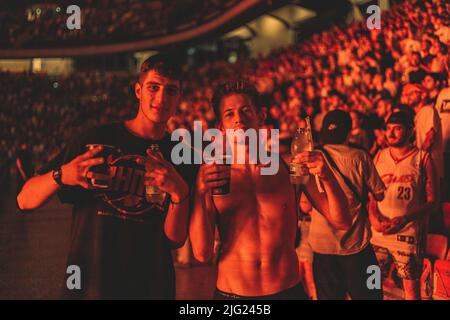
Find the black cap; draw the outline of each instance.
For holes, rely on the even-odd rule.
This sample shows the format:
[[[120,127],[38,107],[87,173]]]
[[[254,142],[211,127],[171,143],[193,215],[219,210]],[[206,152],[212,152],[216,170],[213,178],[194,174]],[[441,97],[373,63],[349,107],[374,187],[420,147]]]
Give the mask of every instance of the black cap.
[[[347,137],[351,130],[352,126],[352,121],[350,116],[347,112],[340,110],[334,110],[327,113],[324,118],[322,127],[321,136],[323,144],[342,144],[346,141]]]
[[[391,114],[386,122],[386,124],[399,124],[404,126],[408,129],[413,128],[414,126],[414,122],[413,118],[410,113],[403,111],[399,111]]]

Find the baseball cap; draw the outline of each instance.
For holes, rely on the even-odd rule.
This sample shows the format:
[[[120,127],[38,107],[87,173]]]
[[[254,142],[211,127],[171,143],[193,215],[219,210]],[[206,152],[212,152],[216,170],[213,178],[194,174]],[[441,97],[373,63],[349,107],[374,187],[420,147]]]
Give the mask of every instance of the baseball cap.
[[[409,113],[402,111],[398,111],[400,112],[395,112],[391,114],[391,115],[386,122],[386,124],[399,124],[404,126],[409,129],[413,127],[414,126],[414,122],[412,117]]]
[[[344,143],[347,137],[351,130],[352,126],[352,121],[350,116],[347,112],[340,110],[334,110],[327,113],[324,118],[322,127],[321,136],[323,144],[340,144]]]

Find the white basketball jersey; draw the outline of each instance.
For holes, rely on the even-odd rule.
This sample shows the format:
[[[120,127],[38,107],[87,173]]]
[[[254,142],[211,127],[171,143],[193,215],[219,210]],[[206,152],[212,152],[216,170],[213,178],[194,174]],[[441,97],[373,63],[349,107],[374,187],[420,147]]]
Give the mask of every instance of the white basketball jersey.
[[[412,212],[425,203],[425,176],[424,163],[428,154],[415,148],[400,159],[394,160],[390,152],[390,147],[382,150],[375,160],[375,165],[379,174],[387,189],[386,190],[384,199],[378,203],[378,209],[381,214],[389,218],[399,217],[407,215]],[[411,222],[396,234],[384,235],[372,229],[372,243],[379,246],[410,252],[416,252],[418,244],[422,244],[426,225],[426,221],[418,221]]]

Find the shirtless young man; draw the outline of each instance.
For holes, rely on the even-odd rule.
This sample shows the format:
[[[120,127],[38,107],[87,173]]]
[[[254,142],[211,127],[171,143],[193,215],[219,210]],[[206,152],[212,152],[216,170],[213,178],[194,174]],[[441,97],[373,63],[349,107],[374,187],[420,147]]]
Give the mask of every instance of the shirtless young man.
[[[286,165],[281,165],[276,175],[261,175],[261,164],[234,164],[230,166],[214,164],[202,165],[198,175],[193,209],[190,225],[190,235],[194,256],[200,261],[205,262],[211,260],[213,253],[215,224],[217,224],[222,244],[218,265],[217,288],[214,299],[297,299],[306,298],[299,276],[298,260],[295,249],[298,205],[298,191],[290,184],[289,171]],[[351,223],[345,196],[324,160],[320,152],[304,152],[295,157],[294,162],[307,164],[302,174],[317,174],[325,192],[319,193],[314,177],[303,189],[313,205],[326,216],[330,223],[340,229],[347,229]],[[254,86],[244,81],[237,81],[223,84],[216,90],[212,102],[221,129],[254,129],[258,130],[265,117],[258,104],[258,94]],[[227,178],[231,178],[229,195],[212,196],[210,189],[225,184]],[[248,145],[246,151],[248,157]]]

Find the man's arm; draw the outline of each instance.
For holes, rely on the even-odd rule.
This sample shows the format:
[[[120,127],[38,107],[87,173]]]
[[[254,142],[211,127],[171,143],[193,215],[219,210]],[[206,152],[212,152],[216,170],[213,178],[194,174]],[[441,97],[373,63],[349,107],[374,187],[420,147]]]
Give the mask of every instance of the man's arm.
[[[187,232],[189,220],[189,209],[190,205],[189,192],[188,186],[185,192],[185,196],[182,198],[171,195],[171,199],[172,201],[169,207],[164,226],[164,229],[167,237],[171,240],[173,244],[173,248],[178,248],[182,247],[186,240],[187,236]]]
[[[59,190],[59,185],[53,180],[52,172],[41,175],[37,175],[28,180],[17,197],[17,203],[20,210],[30,210],[35,209],[41,206],[52,196]],[[79,185],[87,189],[88,185],[86,175],[90,168],[95,165],[101,164],[104,160],[103,158],[91,158],[101,150],[101,147],[89,151],[77,157],[65,165],[61,166],[62,174],[61,180],[64,185],[71,186]]]
[[[17,170],[18,168],[20,174],[21,174],[23,180],[27,180],[27,177],[23,169],[22,163],[20,159],[18,158],[17,157],[16,162]]]
[[[370,200],[368,206],[368,208],[369,220],[374,229],[379,232],[385,232],[388,225],[388,223],[390,219],[382,215],[379,211],[377,205],[377,201],[382,201],[375,198],[370,194],[369,193]]]
[[[166,160],[159,154],[154,153],[150,150],[147,150],[147,157],[138,159],[138,163],[145,164],[146,171],[144,184],[147,186],[155,186],[170,195],[171,201],[164,223],[164,231],[167,237],[170,241],[173,248],[179,248],[185,243],[187,236],[187,232],[189,217],[189,205],[190,203],[189,194],[190,196],[189,187],[186,182],[171,163]]]
[[[388,223],[390,219],[384,216],[379,212],[378,208],[377,203],[384,199],[384,195],[386,188],[376,169],[376,164],[378,163],[380,156],[380,151],[375,156],[374,160],[367,156],[362,163],[364,167],[363,168],[363,175],[368,175],[365,178],[366,184],[370,191],[368,195],[369,197],[368,210],[369,220],[372,226],[376,231],[380,232],[384,232]]]
[[[208,194],[200,195],[196,189],[194,197],[194,204],[190,222],[189,233],[194,257],[201,262],[206,262],[210,261],[214,253],[215,210],[212,209],[212,205],[210,197]]]
[[[347,198],[328,165],[325,161],[322,154],[316,151],[306,152],[301,153],[295,157],[294,161],[301,163],[306,164],[308,168],[307,170],[310,174],[318,176],[325,192],[321,193],[318,189],[314,176],[311,176],[308,183],[305,188],[305,193],[312,204],[318,211],[322,213],[335,228],[341,230],[348,230],[352,224]]]
[[[17,197],[17,202],[19,209],[24,210],[32,210],[40,207],[49,199],[59,190],[59,186],[54,180],[52,176],[52,172],[49,173],[32,177],[26,182]]]
[[[313,200],[314,204],[324,204],[322,211],[318,210],[323,213],[331,224],[337,229],[346,231],[351,227],[352,221],[349,210],[348,203],[345,193],[344,193],[333,174],[331,174],[328,178],[322,177],[321,179],[325,192],[321,194],[314,183],[313,187],[308,189],[313,191],[307,193]],[[321,208],[321,205],[317,206]]]
[[[407,215],[407,221],[413,221],[418,220],[430,214],[438,209],[439,199],[439,182],[434,164],[431,158],[428,156],[425,165],[425,172],[426,176],[425,185],[426,200],[425,204],[421,206],[414,211]]]
[[[428,152],[431,152],[435,139],[436,132],[433,127],[427,132],[423,145],[423,149]]]
[[[201,262],[206,262],[212,259],[214,254],[215,226],[215,220],[216,210],[211,197],[211,188],[221,186],[227,183],[226,179],[229,178],[230,172],[225,166],[211,165],[202,165],[198,174],[194,199],[194,204],[190,222],[189,233],[194,257]]]
[[[369,190],[368,190],[372,195],[374,199],[378,202],[384,200],[384,195],[386,188],[383,181],[379,175],[375,165],[377,163],[380,156],[380,152],[378,152],[373,160],[368,154],[364,153],[362,160],[362,170],[361,174],[363,175],[366,185]]]

